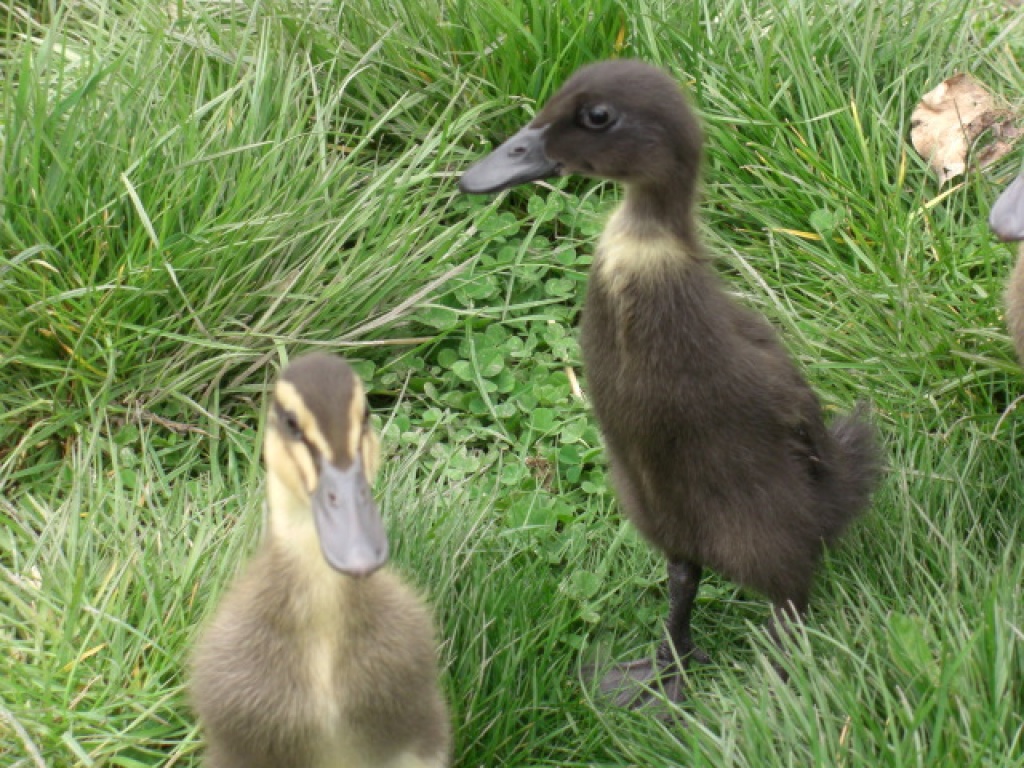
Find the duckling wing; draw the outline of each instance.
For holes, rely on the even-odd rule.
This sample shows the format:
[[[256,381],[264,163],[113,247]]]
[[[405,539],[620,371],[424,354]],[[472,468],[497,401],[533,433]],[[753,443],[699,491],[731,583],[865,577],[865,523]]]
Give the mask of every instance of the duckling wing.
[[[824,421],[820,401],[782,346],[773,328],[764,318],[744,309],[737,317],[735,327],[751,355],[755,357],[764,386],[771,394],[771,411],[783,428],[788,453],[806,468],[809,484],[819,501],[819,520],[824,538],[830,541],[836,539],[853,519],[864,512],[880,475],[881,461],[877,434],[867,415],[867,408],[862,403],[849,413],[838,417],[827,427]]]
[[[783,347],[775,330],[768,321],[759,314],[738,306],[733,327],[751,359],[766,392],[772,413],[784,431],[787,449],[790,455],[796,457],[806,466],[811,477],[818,477],[822,469],[822,462],[828,439],[828,431],[822,418],[820,402]]]

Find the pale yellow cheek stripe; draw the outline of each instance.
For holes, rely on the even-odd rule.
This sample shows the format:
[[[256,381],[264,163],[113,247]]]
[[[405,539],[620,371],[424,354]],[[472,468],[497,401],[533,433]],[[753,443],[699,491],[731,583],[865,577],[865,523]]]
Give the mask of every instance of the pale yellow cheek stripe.
[[[350,407],[350,425],[349,442],[351,455],[361,448],[361,454],[364,474],[371,485],[379,467],[379,442],[377,436],[371,428],[367,427],[364,434],[363,428],[365,416],[365,394],[362,384],[357,380],[354,385],[353,400]]]
[[[318,473],[311,456],[305,446],[300,443],[286,443],[275,428],[267,432],[264,449],[266,462],[269,470],[275,473],[288,489],[299,498],[307,497],[314,491],[317,481]]]
[[[362,447],[362,456],[365,476],[371,485],[379,469],[380,461],[379,440],[372,428],[368,428],[364,437]]]
[[[309,411],[296,387],[286,380],[279,380],[275,387],[275,397],[282,407],[294,414],[306,439],[310,441],[324,457],[331,461],[336,459],[330,446],[318,428],[314,417]]]

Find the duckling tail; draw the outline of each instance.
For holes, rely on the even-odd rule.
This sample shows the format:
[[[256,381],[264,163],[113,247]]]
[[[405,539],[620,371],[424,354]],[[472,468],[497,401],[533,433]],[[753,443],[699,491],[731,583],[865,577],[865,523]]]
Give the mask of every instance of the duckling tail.
[[[829,428],[834,451],[830,476],[831,486],[828,501],[828,516],[824,538],[830,543],[838,539],[849,524],[866,511],[872,494],[878,483],[882,467],[877,430],[868,418],[869,407],[861,401],[851,412],[835,419]]]

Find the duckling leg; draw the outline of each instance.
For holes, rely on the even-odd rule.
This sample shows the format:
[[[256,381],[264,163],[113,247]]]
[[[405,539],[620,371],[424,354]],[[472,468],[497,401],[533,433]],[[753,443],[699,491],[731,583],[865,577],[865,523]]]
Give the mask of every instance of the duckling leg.
[[[710,659],[707,654],[694,644],[691,635],[691,620],[692,612],[702,576],[702,567],[697,563],[687,560],[669,561],[668,565],[670,610],[666,625],[668,637],[658,649],[658,662],[665,667],[675,664],[677,659],[686,668],[691,662],[708,663]]]
[[[708,663],[709,657],[693,643],[690,630],[692,611],[702,575],[702,566],[689,560],[673,560],[668,563],[670,609],[666,625],[667,637],[659,647],[655,659],[641,659],[616,665],[601,680],[600,689],[603,694],[611,696],[616,705],[635,709],[657,706],[660,702],[659,691],[671,702],[679,703],[686,699],[683,669],[693,662]]]

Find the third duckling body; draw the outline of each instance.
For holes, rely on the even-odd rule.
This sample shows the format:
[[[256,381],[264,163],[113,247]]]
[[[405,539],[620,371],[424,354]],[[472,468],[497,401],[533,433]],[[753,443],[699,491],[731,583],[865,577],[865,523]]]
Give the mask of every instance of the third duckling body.
[[[1001,240],[1009,242],[1024,241],[1024,170],[1000,196],[991,210],[989,222],[992,229]],[[1021,245],[1018,260],[1011,275],[1005,295],[1006,305],[1006,322],[1019,359],[1024,362],[1024,245]]]
[[[376,439],[370,427],[362,387],[349,366],[339,358],[317,353],[292,362],[275,385],[269,410],[266,443],[268,527],[261,547],[225,595],[198,642],[192,660],[191,697],[206,733],[208,768],[446,768],[449,764],[450,737],[447,712],[438,683],[435,645],[429,613],[419,597],[384,566],[389,546],[369,486],[377,460]]]
[[[673,657],[704,658],[691,639],[690,617],[705,565],[772,598],[778,617],[805,610],[813,577],[823,551],[866,506],[879,472],[874,430],[855,413],[825,426],[819,401],[789,357],[768,321],[728,297],[699,239],[693,214],[702,142],[700,126],[675,83],[665,73],[641,62],[621,60],[592,64],[573,75],[525,128],[464,174],[460,185],[467,192],[491,192],[545,176],[573,173],[615,180],[627,188],[624,201],[608,222],[596,250],[583,311],[582,347],[589,394],[605,440],[614,484],[626,514],[649,541],[669,557],[670,616],[657,667],[644,660],[623,667],[624,678],[645,680],[660,671],[671,674]]]

